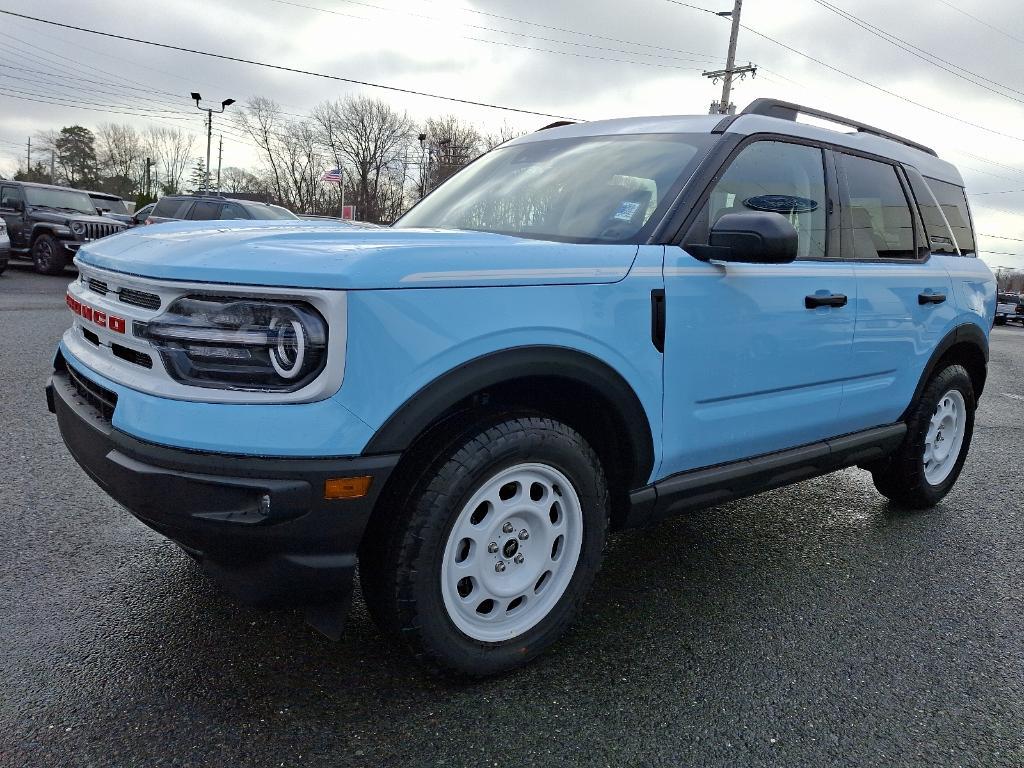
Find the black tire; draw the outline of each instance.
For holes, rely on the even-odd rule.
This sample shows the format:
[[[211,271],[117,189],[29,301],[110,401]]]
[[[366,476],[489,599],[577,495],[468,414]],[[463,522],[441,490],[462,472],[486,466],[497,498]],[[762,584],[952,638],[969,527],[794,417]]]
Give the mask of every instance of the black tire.
[[[897,505],[913,509],[922,509],[934,506],[948,493],[958,478],[969,451],[973,431],[976,403],[972,382],[966,370],[961,365],[950,365],[935,373],[929,381],[911,412],[907,422],[907,434],[899,449],[884,462],[872,468],[873,481],[878,491]],[[958,457],[948,475],[940,482],[932,484],[925,475],[925,443],[931,420],[942,398],[953,389],[962,395],[966,411],[965,430]]]
[[[365,599],[372,617],[385,634],[399,640],[419,659],[436,669],[474,677],[498,674],[523,665],[552,645],[568,628],[577,614],[600,566],[611,508],[605,474],[596,454],[577,432],[561,422],[536,414],[503,413],[448,430],[432,439],[392,482],[381,507],[389,515],[372,526],[360,555],[360,576]],[[445,607],[441,583],[443,553],[450,533],[473,494],[499,473],[527,461],[551,466],[568,478],[579,499],[583,519],[580,555],[564,593],[537,624],[519,635],[502,642],[482,642],[459,630]]]
[[[8,264],[8,260],[6,258],[4,259],[0,259],[0,275],[2,275],[6,268]]]
[[[50,234],[41,234],[34,240],[32,248],[32,257],[36,272],[47,275],[58,275],[64,272],[67,262],[66,251],[62,243]]]
[[[1005,317],[996,317],[994,321],[994,325],[1005,325],[1007,322],[1007,318]]]

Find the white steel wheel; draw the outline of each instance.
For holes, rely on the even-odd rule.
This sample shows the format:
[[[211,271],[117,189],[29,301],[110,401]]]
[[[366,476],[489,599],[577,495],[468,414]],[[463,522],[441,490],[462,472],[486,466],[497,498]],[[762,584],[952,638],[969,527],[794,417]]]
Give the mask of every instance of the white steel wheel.
[[[583,538],[583,512],[579,497],[566,475],[548,464],[522,463],[506,468],[486,480],[461,509],[447,538],[440,574],[442,597],[449,618],[460,631],[476,641],[498,643],[525,634],[548,615],[568,588],[579,561]]]
[[[932,485],[939,485],[947,478],[956,464],[961,451],[966,430],[967,410],[963,395],[956,389],[951,389],[940,398],[934,413],[931,417],[924,443],[924,472],[927,482]]]

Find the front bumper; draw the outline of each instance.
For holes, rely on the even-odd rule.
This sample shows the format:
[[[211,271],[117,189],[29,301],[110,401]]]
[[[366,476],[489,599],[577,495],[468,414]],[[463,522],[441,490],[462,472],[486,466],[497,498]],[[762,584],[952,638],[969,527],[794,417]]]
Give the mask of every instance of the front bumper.
[[[131,437],[110,425],[112,406],[103,399],[112,394],[88,378],[88,371],[71,368],[58,356],[57,367],[47,387],[48,406],[56,415],[61,435],[75,459],[98,484],[142,522],[192,552],[216,582],[242,601],[268,607],[310,607],[348,604],[358,547],[376,501],[399,455],[312,459],[229,456],[155,445]],[[324,483],[329,477],[372,476],[369,492],[360,499],[324,500]]]

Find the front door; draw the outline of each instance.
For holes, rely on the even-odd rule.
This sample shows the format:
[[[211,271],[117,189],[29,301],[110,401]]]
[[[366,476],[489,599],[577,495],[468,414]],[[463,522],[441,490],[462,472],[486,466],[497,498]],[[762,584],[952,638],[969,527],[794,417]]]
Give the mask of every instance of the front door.
[[[715,185],[680,247],[667,247],[665,267],[666,323],[664,370],[664,421],[662,477],[682,471],[751,457],[813,442],[838,434],[835,424],[840,408],[844,383],[854,372],[850,358],[855,322],[856,282],[853,266],[838,259],[838,222],[833,222],[835,183],[832,172],[827,174],[823,149],[808,144],[761,140],[743,146]],[[705,263],[686,253],[685,244],[707,243],[709,227],[724,213],[771,209],[786,215],[799,233],[798,261],[779,265]],[[847,298],[843,306],[817,305],[824,296]]]

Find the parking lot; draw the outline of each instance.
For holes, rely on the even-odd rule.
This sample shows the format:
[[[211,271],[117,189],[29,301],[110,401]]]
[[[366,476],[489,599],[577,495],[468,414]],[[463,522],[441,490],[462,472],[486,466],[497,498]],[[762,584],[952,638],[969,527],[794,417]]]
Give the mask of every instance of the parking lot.
[[[891,510],[862,471],[850,470],[615,537],[582,618],[564,641],[522,672],[475,684],[432,677],[381,643],[357,595],[344,638],[334,644],[309,629],[298,614],[257,612],[227,601],[177,548],[133,519],[93,484],[67,454],[42,394],[54,345],[69,321],[62,294],[71,275],[47,279],[15,267],[0,277],[0,374],[3,379],[0,506],[6,526],[0,546],[0,766],[586,765],[725,766],[1024,766],[1024,494],[1024,328],[994,328],[989,376],[965,473],[948,498],[933,512],[908,513]]]

